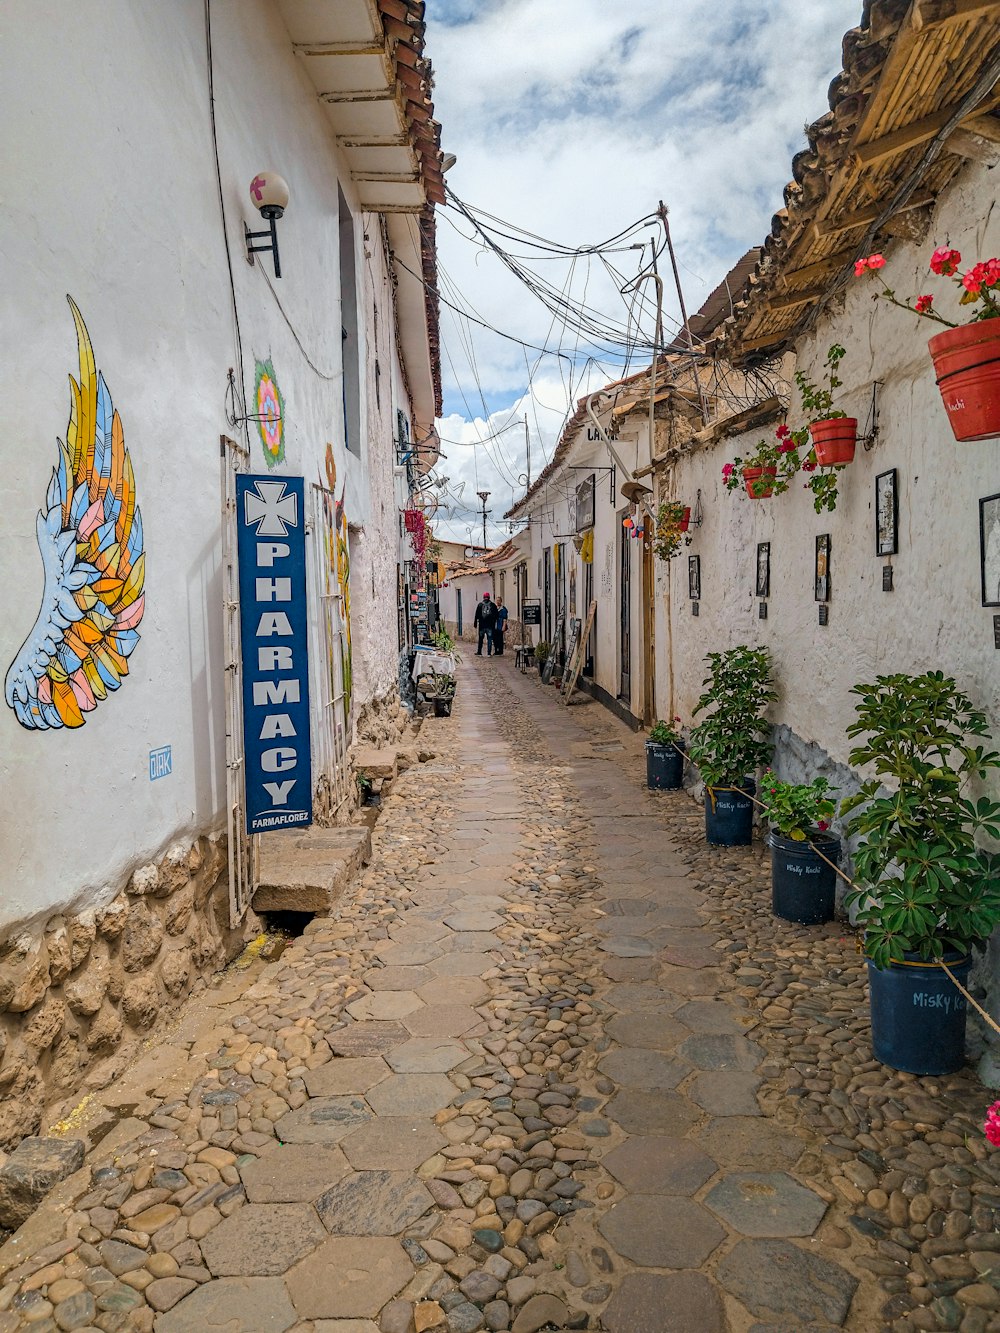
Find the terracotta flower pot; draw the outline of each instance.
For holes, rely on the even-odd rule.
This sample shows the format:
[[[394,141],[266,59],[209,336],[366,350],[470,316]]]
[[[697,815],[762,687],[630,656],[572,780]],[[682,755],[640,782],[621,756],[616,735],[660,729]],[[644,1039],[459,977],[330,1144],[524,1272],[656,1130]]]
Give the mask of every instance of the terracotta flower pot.
[[[776,465],[766,467],[744,467],[742,473],[747,493],[752,499],[767,498],[773,494],[773,481],[777,475]]]
[[[846,464],[854,461],[857,435],[857,419],[846,417],[826,419],[812,423],[809,428],[818,464],[824,466]]]
[[[945,330],[930,339],[928,346],[934,365],[936,379],[955,439],[959,441],[976,441],[1000,436],[1000,319],[992,319]]]
[[[683,517],[678,526],[678,531],[684,533],[688,532],[689,528],[691,513],[691,507],[685,507],[684,510]]]

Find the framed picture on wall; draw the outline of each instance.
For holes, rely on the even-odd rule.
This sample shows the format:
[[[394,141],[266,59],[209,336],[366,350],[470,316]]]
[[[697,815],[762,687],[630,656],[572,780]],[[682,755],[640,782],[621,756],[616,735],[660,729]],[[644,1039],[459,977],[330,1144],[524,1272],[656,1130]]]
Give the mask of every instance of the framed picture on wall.
[[[768,598],[770,590],[770,542],[764,542],[757,545],[756,573],[756,598]]]
[[[1000,493],[979,499],[980,521],[982,602],[983,606],[1000,606]]]
[[[815,548],[815,586],[814,597],[817,602],[828,602],[830,593],[830,534],[824,534],[816,537]]]
[[[896,555],[898,548],[898,515],[897,470],[894,468],[876,476],[875,484],[876,540],[876,552],[878,556],[887,556]]]
[[[700,555],[689,555],[688,560],[689,582],[689,595],[690,599],[696,601],[700,599],[701,588],[700,587]]]

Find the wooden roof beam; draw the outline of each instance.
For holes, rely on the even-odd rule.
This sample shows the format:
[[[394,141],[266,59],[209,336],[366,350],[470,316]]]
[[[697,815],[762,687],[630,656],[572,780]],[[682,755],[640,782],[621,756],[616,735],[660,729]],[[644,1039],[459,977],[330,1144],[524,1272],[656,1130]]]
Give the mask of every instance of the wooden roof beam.
[[[963,129],[957,129],[947,139],[944,145],[945,151],[980,163],[988,167],[994,167],[1000,160],[1000,142],[993,142],[973,132]]]
[[[1000,144],[1000,119],[990,114],[978,114],[968,118],[962,122],[962,129],[991,142]]]
[[[877,220],[884,210],[885,204],[872,204],[839,218],[822,218],[812,224],[817,238],[839,235],[852,230],[866,226]],[[913,193],[905,203],[896,211],[901,212],[922,207],[934,201],[934,195],[925,189]]]
[[[807,283],[837,272],[856,257],[855,248],[849,248],[838,251],[834,254],[782,274],[780,280],[786,287],[792,286],[797,282]]]
[[[995,0],[915,0],[910,16],[910,23],[913,29],[918,32],[934,26],[953,21],[967,20],[995,10]]]
[[[961,103],[953,103],[875,140],[855,146],[854,151],[859,163],[867,165],[904,152],[933,138],[961,109]],[[969,118],[978,121],[989,118],[982,114],[992,109],[996,102],[995,96],[991,96],[986,104],[981,103],[975,114]]]

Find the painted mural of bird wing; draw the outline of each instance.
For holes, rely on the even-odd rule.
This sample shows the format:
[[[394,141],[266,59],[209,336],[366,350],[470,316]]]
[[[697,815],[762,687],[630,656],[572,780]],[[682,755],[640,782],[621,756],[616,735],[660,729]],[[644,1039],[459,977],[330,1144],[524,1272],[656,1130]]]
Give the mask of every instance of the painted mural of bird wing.
[[[79,382],[70,375],[71,409],[65,444],[59,441],[59,454],[35,528],[45,577],[41,605],[35,624],[5,676],[4,698],[24,727],[35,730],[83,726],[87,714],[118,687],[128,671],[128,658],[139,640],[138,627],[144,611],[144,559],[141,515],[136,503],[133,472],[120,419],[102,375],[97,370],[91,342],[80,311],[68,296],[75,323],[79,350]]]

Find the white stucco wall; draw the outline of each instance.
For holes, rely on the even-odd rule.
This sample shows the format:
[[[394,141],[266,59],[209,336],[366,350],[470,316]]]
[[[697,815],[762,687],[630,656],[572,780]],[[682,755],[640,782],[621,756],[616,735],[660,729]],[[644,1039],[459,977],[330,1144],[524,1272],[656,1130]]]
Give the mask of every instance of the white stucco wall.
[[[670,493],[688,504],[700,486],[705,520],[689,551],[701,554],[701,616],[693,618],[687,594],[687,550],[672,563],[672,598],[666,607],[666,574],[662,571],[658,699],[661,712],[670,707],[668,648],[671,634],[675,709],[687,723],[702,679],[704,653],[742,642],[769,646],[781,697],[770,716],[839,764],[846,764],[850,745],[844,731],[855,715],[851,686],[881,673],[941,670],[952,675],[992,720],[995,737],[1000,735],[1000,657],[993,644],[992,610],[981,606],[978,499],[1000,491],[1000,442],[955,443],[942,405],[925,344],[939,327],[871,298],[877,283],[858,278],[798,349],[798,364],[815,380],[830,344],[840,342],[847,350],[837,404],[865,428],[874,380],[878,381],[879,437],[870,452],[859,446],[855,460],[841,475],[840,498],[834,514],[815,514],[811,494],[796,483],[785,496],[756,501],[723,491],[721,465],[759,438],[761,431],[700,450],[677,463]],[[971,263],[1000,251],[1000,221],[992,207],[996,185],[989,173],[973,167],[941,199],[924,243],[895,246],[882,276],[901,295],[934,292],[942,312],[959,317],[947,281],[930,276],[927,263],[936,245],[955,245]],[[875,549],[875,476],[898,468],[899,552],[892,559],[895,591],[882,592],[882,565]],[[828,532],[831,539],[831,592],[828,627],[819,626],[813,583],[815,537]],[[771,592],[766,620],[760,621],[754,592],[756,545],[771,542]],[[802,422],[795,393],[789,419],[793,428]]]
[[[77,374],[75,334],[64,294],[71,293],[87,322],[97,361],[122,419],[145,530],[146,608],[127,680],[77,731],[27,732],[5,706],[0,711],[0,779],[3,785],[0,926],[85,900],[179,836],[221,824],[224,789],[220,434],[240,435],[225,420],[226,369],[238,364],[209,118],[203,3],[194,0],[138,7],[127,0],[87,0],[70,7],[47,0],[14,0],[4,10],[5,122],[8,179],[0,241],[5,271],[0,313],[8,354],[1,370],[9,430],[3,450],[3,518],[7,566],[0,648],[5,672],[38,613],[43,577],[33,527],[68,420],[67,373]],[[271,359],[285,400],[285,462],[273,470],[322,480],[327,442],[332,443],[349,519],[364,528],[353,587],[354,635],[365,690],[378,691],[392,683],[384,644],[395,645],[393,528],[384,546],[374,537],[392,508],[391,443],[385,445],[390,469],[344,454],[337,182],[354,198],[325,117],[274,7],[265,0],[214,0],[212,8],[219,154],[242,339],[248,411],[253,411],[254,359]],[[277,169],[289,182],[291,202],[278,226],[283,277],[274,281],[284,315],[258,268],[244,262],[243,220],[260,227],[246,190],[256,170]],[[356,221],[357,255],[381,302],[388,297],[377,244],[366,264],[361,216]],[[170,744],[174,772],[153,784],[148,778],[148,751]],[[265,472],[263,448],[250,424],[251,469]],[[362,421],[376,424],[362,384]],[[390,406],[383,404],[387,441],[391,438]]]

